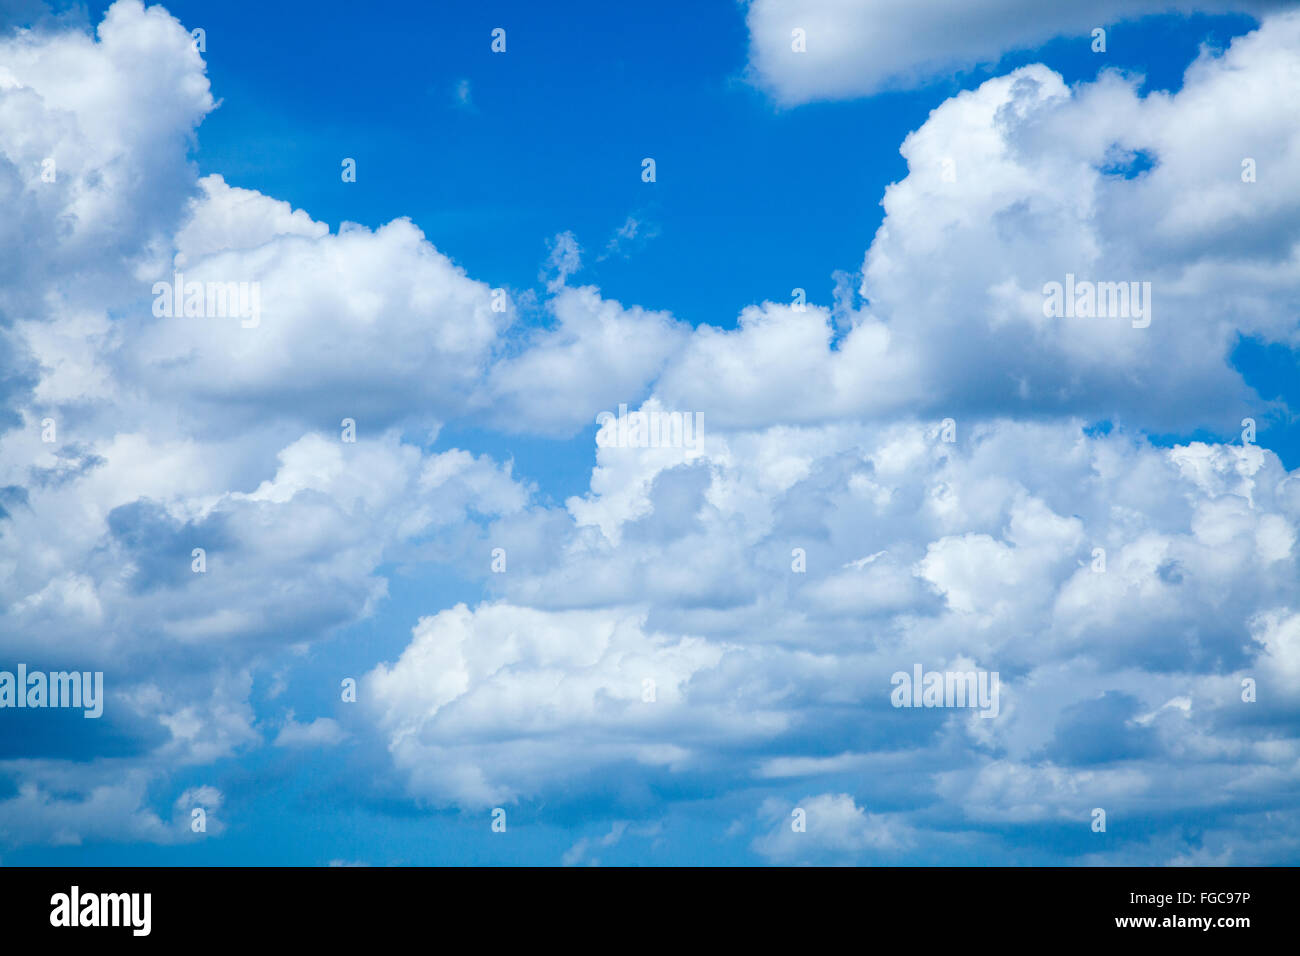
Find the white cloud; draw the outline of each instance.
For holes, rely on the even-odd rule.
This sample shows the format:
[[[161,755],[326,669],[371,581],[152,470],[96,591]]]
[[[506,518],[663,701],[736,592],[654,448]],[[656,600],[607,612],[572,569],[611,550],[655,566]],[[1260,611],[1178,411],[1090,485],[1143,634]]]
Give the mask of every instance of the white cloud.
[[[557,323],[551,328],[539,330],[523,338],[518,353],[500,358],[488,374],[484,398],[492,424],[505,431],[564,435],[595,424],[595,416],[602,411],[617,412],[618,404],[637,402],[647,394],[651,383],[687,338],[688,328],[665,313],[621,306],[618,302],[602,298],[594,287],[561,288],[549,303]]]
[[[1056,73],[1040,65],[1027,66],[946,100],[901,144],[909,175],[885,189],[883,221],[864,259],[861,292],[868,304],[845,317],[811,304],[802,313],[790,305],[767,303],[746,309],[734,331],[701,325],[657,381],[654,392],[666,407],[699,410],[715,425],[736,427],[892,416],[1085,415],[1161,432],[1207,427],[1234,431],[1254,396],[1229,361],[1240,334],[1290,345],[1300,340],[1295,304],[1300,282],[1300,185],[1278,171],[1300,166],[1300,151],[1288,113],[1271,90],[1299,88],[1300,13],[1277,14],[1220,55],[1208,50],[1191,66],[1179,93],[1138,96],[1134,80],[1110,73],[1070,90]],[[1151,283],[1151,325],[1135,329],[1133,318],[1046,318],[1043,287],[1068,275],[1087,281]],[[1242,182],[1244,156],[1270,171],[1268,181]],[[1138,155],[1149,158],[1151,169],[1133,174]]]
[[[194,169],[185,156],[196,126],[214,105],[202,60],[184,29],[160,7],[145,8],[138,0],[113,4],[97,30],[98,40],[73,29],[21,32],[0,39],[0,189],[8,197],[0,233],[0,310],[17,319],[45,315],[51,302],[97,303],[128,291],[134,269],[150,261],[175,224],[192,188]],[[53,158],[55,182],[42,181],[43,161]]]
[[[776,799],[768,800],[760,810],[760,817],[766,821],[769,830],[754,841],[754,850],[775,862],[783,864],[857,860],[863,853],[896,855],[912,843],[911,828],[898,817],[871,813],[858,806],[850,794],[827,794],[801,798],[793,808]],[[804,812],[804,829],[796,831],[792,814],[796,809]]]
[[[295,720],[291,710],[274,741],[276,746],[287,747],[309,747],[332,746],[340,743],[347,738],[347,734],[335,719],[323,717],[317,718],[309,723],[302,723]]]
[[[498,603],[471,610],[462,605],[421,620],[408,647],[394,665],[381,664],[364,679],[362,695],[413,795],[435,803],[490,806],[534,795],[560,778],[611,764],[675,765],[692,759],[689,735],[692,722],[703,717],[687,705],[686,686],[698,671],[717,665],[726,647],[689,637],[669,638],[644,631],[640,613],[616,610],[547,612]],[[679,744],[666,750],[657,744],[671,727]],[[747,737],[755,731],[737,726],[733,731]],[[646,686],[653,686],[653,700],[646,700]]]
[[[546,281],[548,291],[553,293],[558,291],[564,287],[569,276],[581,269],[581,250],[572,231],[566,231],[555,236],[548,245],[549,251],[546,267],[538,277]]]
[[[1116,25],[1148,15],[1175,11],[1216,13],[1241,12],[1256,14],[1283,6],[1279,0],[1097,0],[1045,4],[1031,0],[971,0],[957,4],[939,0],[912,0],[906,4],[880,0],[748,0],[746,19],[750,37],[749,66],[754,82],[783,104],[792,105],[819,99],[836,99],[867,95],[886,89],[910,88],[961,69],[997,62],[1004,53],[1036,46],[1057,37],[1072,36],[1082,49],[1091,49],[1093,28],[1116,31],[1108,42],[1120,42]],[[803,51],[798,53],[794,30],[803,30]]]

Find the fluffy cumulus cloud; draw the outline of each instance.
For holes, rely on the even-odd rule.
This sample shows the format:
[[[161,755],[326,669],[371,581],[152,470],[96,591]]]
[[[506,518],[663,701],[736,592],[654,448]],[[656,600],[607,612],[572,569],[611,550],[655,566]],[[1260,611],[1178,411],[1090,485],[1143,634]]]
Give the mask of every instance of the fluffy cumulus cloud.
[[[1004,53],[1035,47],[1055,38],[1073,36],[1086,45],[1092,43],[1092,31],[1149,15],[1172,12],[1240,13],[1258,14],[1284,7],[1284,0],[1099,0],[1045,4],[1029,0],[972,0],[958,5],[940,0],[917,0],[904,4],[881,0],[747,0],[747,22],[750,44],[748,65],[754,81],[784,104],[793,105],[819,99],[839,99],[916,86],[956,69],[996,63]]]
[[[431,800],[485,806],[510,801],[556,780],[558,775],[591,776],[592,769],[619,766],[671,767],[708,754],[708,747],[691,747],[696,731],[707,742],[715,716],[703,701],[692,707],[683,690],[696,674],[715,669],[727,646],[694,638],[646,633],[641,615],[618,610],[548,611],[501,603],[470,610],[462,604],[419,622],[410,645],[395,664],[376,667],[363,687],[398,768],[408,775],[413,793]]]
[[[909,174],[882,196],[885,217],[864,259],[860,292],[868,301],[841,336],[829,309],[768,304],[747,309],[735,331],[702,326],[656,386],[667,404],[704,410],[721,424],[795,423],[862,415],[949,414],[1097,415],[1160,432],[1236,425],[1251,394],[1229,361],[1240,335],[1294,347],[1300,334],[1300,185],[1284,171],[1300,167],[1300,140],[1273,90],[1300,87],[1300,18],[1291,13],[1236,41],[1221,55],[1204,51],[1176,94],[1138,95],[1134,80],[1110,73],[1073,89],[1043,65],[1027,66],[945,101],[901,146]],[[1145,315],[1051,315],[1046,287],[1069,282],[1122,284],[1144,296]],[[1246,159],[1269,180],[1242,181]]]
[[[1234,426],[1253,397],[1228,360],[1240,334],[1294,348],[1300,291],[1300,148],[1290,104],[1300,92],[1300,16],[1277,15],[1221,53],[1202,53],[1178,93],[1145,95],[1117,74],[1071,89],[1047,67],[1027,66],[946,100],[901,146],[909,174],[884,192],[885,219],[863,260],[860,309],[753,305],[734,328],[689,324],[567,283],[581,264],[575,239],[560,239],[545,275],[547,324],[529,327],[407,221],[332,228],[284,202],[198,173],[186,156],[213,96],[186,29],[160,8],[117,0],[94,36],[60,23],[0,39],[0,255],[0,644],[7,659],[107,672],[106,717],[78,738],[40,729],[0,751],[0,838],[10,845],[107,840],[188,841],[191,808],[205,806],[216,835],[242,807],[203,773],[228,756],[268,747],[283,759],[323,749],[368,762],[403,801],[438,809],[529,805],[602,818],[601,830],[572,844],[565,862],[590,862],[629,839],[670,837],[665,802],[719,802],[718,833],[775,862],[941,861],[953,841],[994,861],[1014,861],[1032,832],[1087,833],[1093,810],[1144,822],[1144,844],[1072,841],[1072,860],[1277,862],[1300,843],[1293,796],[1300,779],[1300,609],[1296,595],[1300,476],[1250,441],[1152,444],[1150,432]],[[945,9],[943,30],[900,43],[928,8],[755,0],[748,12],[758,75],[785,100],[849,94],[1084,27],[1105,13],[1065,8],[1037,32],[1004,29],[1022,19],[1018,4]],[[703,431],[689,447],[592,446],[588,487],[560,503],[545,497],[511,463],[437,442],[448,422],[524,436],[568,437],[616,407],[703,414]],[[402,623],[393,655],[362,647],[356,707],[299,715],[257,689],[386,604],[394,566],[425,582],[458,567],[486,597],[437,601]],[[1069,273],[1083,280],[1151,282],[1152,320],[1045,316],[1043,287]],[[893,707],[893,675],[923,670],[998,672],[997,710]],[[180,272],[186,283],[257,284],[260,316],[156,315],[154,289]],[[793,25],[808,30],[807,67],[784,61]],[[1249,141],[1259,181],[1242,183],[1240,142]]]
[[[636,308],[625,309],[617,302],[603,299],[595,287],[567,288],[560,284],[550,306],[557,323],[552,327],[536,331],[493,366],[480,398],[493,425],[503,430],[562,435],[570,434],[592,423],[598,412],[645,397],[650,385],[686,340],[687,328],[669,315]]]
[[[465,411],[465,396],[484,372],[505,313],[493,312],[490,287],[472,280],[434,249],[409,220],[397,220],[375,231],[346,225],[335,234],[287,205],[211,177],[200,182],[204,195],[191,205],[192,216],[178,237],[175,267],[184,285],[257,283],[256,313],[215,321],[178,322],[167,316],[125,331],[124,360],[135,365],[130,374],[192,401],[223,407],[272,408],[307,420],[325,413],[338,420],[346,411],[382,426],[402,418],[452,417]],[[170,268],[160,281],[177,282]],[[383,382],[374,377],[383,368]]]
[[[1300,706],[1286,675],[1294,667],[1296,530],[1300,523],[1300,480],[1258,446],[1189,445],[1160,450],[1127,435],[1089,436],[1078,424],[984,423],[949,445],[924,424],[763,430],[714,436],[700,456],[674,462],[632,448],[601,451],[635,460],[610,465],[648,489],[642,502],[620,501],[578,520],[559,545],[566,564],[541,575],[507,575],[500,601],[426,618],[397,664],[377,667],[368,686],[385,739],[413,795],[487,806],[527,798],[558,800],[597,766],[635,792],[660,774],[703,788],[737,776],[770,784],[853,781],[872,802],[870,816],[827,796],[804,807],[820,834],[853,831],[839,849],[760,830],[755,847],[773,859],[823,857],[926,844],[907,817],[896,783],[863,780],[863,771],[888,769],[918,783],[912,797],[945,801],[944,825],[1015,821],[1085,826],[1095,806],[1130,815],[1186,805],[1188,780],[1202,794],[1255,778],[1248,804],[1279,807],[1293,778],[1297,741],[1277,732]],[[1000,672],[1000,712],[993,721],[968,711],[917,711],[890,706],[891,676],[919,664],[927,670]],[[595,496],[568,503],[575,517],[601,501]],[[1255,704],[1242,700],[1247,680],[1259,685]],[[797,548],[806,556],[806,573],[792,571]],[[658,691],[652,704],[642,697],[647,680]]]
[[[767,831],[754,841],[755,850],[776,862],[834,861],[851,862],[861,858],[864,853],[895,856],[909,844],[909,829],[906,823],[866,812],[856,805],[850,794],[841,793],[804,797],[792,811],[782,801],[768,800],[760,809],[759,814],[768,825]]]
[[[64,27],[18,33],[3,40],[1,170],[18,216],[6,219],[3,316],[14,424],[0,438],[0,483],[4,488],[0,591],[7,657],[105,671],[109,697],[103,730],[65,756],[98,767],[79,795],[71,772],[46,794],[47,771],[27,761],[10,765],[20,795],[0,804],[0,828],[12,835],[35,814],[89,818],[91,792],[107,807],[141,804],[111,831],[143,837],[170,827],[148,814],[167,786],[161,768],[206,763],[261,742],[250,700],[254,673],[265,661],[370,613],[388,588],[377,568],[415,548],[460,548],[467,523],[522,509],[530,493],[504,465],[454,449],[432,452],[402,442],[392,425],[409,418],[434,433],[444,418],[462,411],[510,315],[492,311],[487,286],[468,279],[402,219],[375,231],[348,227],[335,233],[284,203],[198,174],[186,157],[194,127],[213,104],[201,60],[184,28],[161,8],[121,1],[112,7],[94,37]],[[158,316],[154,285],[179,273],[183,283],[254,283],[263,291],[261,323],[247,328],[237,316]],[[291,715],[276,740],[285,745],[338,740],[331,723],[296,724]],[[131,787],[95,780],[129,759]]]

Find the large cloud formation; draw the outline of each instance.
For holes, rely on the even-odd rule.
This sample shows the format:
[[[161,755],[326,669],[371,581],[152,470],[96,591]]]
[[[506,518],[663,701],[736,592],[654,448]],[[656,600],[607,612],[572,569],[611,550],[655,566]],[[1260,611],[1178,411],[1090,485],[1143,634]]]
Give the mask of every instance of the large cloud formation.
[[[1273,15],[1222,53],[1203,52],[1178,93],[1145,96],[1114,74],[1071,90],[1046,66],[1028,66],[947,100],[901,145],[910,172],[884,194],[885,220],[864,258],[860,305],[847,313],[766,303],[746,309],[736,329],[689,325],[557,280],[547,289],[551,326],[525,330],[489,284],[460,270],[409,221],[334,230],[285,203],[198,172],[186,155],[213,98],[187,31],[161,8],[117,0],[93,37],[62,23],[0,39],[0,189],[13,216],[1,227],[0,645],[6,658],[106,671],[112,688],[104,724],[69,741],[41,732],[1,754],[0,838],[6,843],[189,839],[188,806],[241,810],[214,787],[173,784],[174,773],[273,744],[378,750],[391,785],[418,804],[476,810],[527,801],[559,808],[595,804],[621,837],[629,817],[671,816],[673,800],[725,806],[720,828],[772,861],[939,860],[951,839],[1006,861],[1049,830],[1079,835],[1067,860],[1270,862],[1295,858],[1294,792],[1300,775],[1300,610],[1296,595],[1300,476],[1250,440],[1154,446],[1147,433],[1205,427],[1226,435],[1261,404],[1229,362],[1238,335],[1296,347],[1300,296],[1300,148],[1290,103],[1300,91],[1300,15]],[[488,595],[426,608],[395,660],[370,659],[355,705],[263,726],[254,684],[384,604],[392,565],[430,577],[453,565]],[[553,505],[507,462],[436,444],[448,422],[517,434],[568,437],[617,404],[704,414],[696,448],[597,447],[586,493]],[[1000,714],[892,708],[891,674],[913,668],[999,672]],[[1153,284],[1152,322],[1044,316],[1042,287],[1065,276]],[[180,270],[190,281],[259,284],[262,320],[154,315],[152,287]],[[1112,818],[1111,835],[1087,841],[1096,807]],[[763,26],[776,4],[755,2],[750,27]],[[1142,838],[1113,838],[1132,819],[1143,819]],[[492,574],[485,556],[499,546],[509,564]]]

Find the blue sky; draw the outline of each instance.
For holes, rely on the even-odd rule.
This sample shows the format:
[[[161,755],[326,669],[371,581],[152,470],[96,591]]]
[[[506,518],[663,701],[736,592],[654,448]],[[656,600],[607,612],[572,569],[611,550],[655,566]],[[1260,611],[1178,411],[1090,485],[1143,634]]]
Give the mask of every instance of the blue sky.
[[[1,713],[0,861],[11,864],[262,864],[1295,863],[1300,612],[1295,597],[1300,435],[1293,419],[1299,290],[1295,137],[1285,87],[1299,76],[1296,18],[1278,3],[1183,3],[1173,15],[1044,13],[1041,26],[973,4],[943,31],[881,3],[828,29],[825,0],[692,4],[270,4],[173,2],[163,11],[122,0],[43,15],[31,4],[0,23],[39,28],[0,41],[0,167],[20,224],[0,237],[15,266],[0,277],[6,417],[0,485],[20,490],[1,541],[6,661],[103,669],[114,696],[102,722],[66,713]],[[1154,328],[1041,326],[1039,284],[1069,271],[1103,280],[1150,279],[1157,295]],[[260,280],[267,305],[261,329],[157,323],[146,292],[179,264],[212,281]],[[999,671],[1009,700],[1000,718],[890,708],[888,675],[913,664]],[[704,415],[705,452],[667,457],[596,448],[595,413],[645,403]],[[555,280],[548,258],[568,233],[582,265]],[[45,155],[60,156],[59,193],[29,184]],[[806,59],[789,58],[789,25],[810,25]],[[338,421],[355,407],[360,441],[340,444]],[[647,673],[659,675],[660,701],[637,710]],[[202,579],[187,568],[197,540],[212,563]],[[66,435],[53,449],[37,436],[50,415]],[[932,172],[943,157],[957,162],[952,192]],[[339,700],[343,676],[361,682],[361,703]],[[214,824],[194,835],[189,810],[201,804]],[[201,60],[183,42],[196,26],[207,33]],[[493,288],[509,291],[507,316],[486,306]],[[1259,158],[1259,182],[1238,179],[1245,156]],[[808,808],[808,833],[789,830],[793,807]],[[1242,442],[1240,419],[1258,419],[1257,446]],[[1244,678],[1260,682],[1257,704],[1237,699]],[[492,807],[507,808],[508,832],[490,832]],[[504,575],[487,567],[497,545],[511,558]],[[1102,576],[1087,569],[1097,545],[1110,557]],[[1105,834],[1088,826],[1098,805],[1112,816]],[[507,53],[489,50],[492,28],[507,29]],[[342,157],[357,159],[357,182],[340,180]],[[793,288],[807,289],[808,312],[789,309]],[[792,572],[792,547],[807,550],[808,572]],[[1091,26],[1107,29],[1105,53],[1092,51]],[[85,72],[67,89],[68,49]],[[936,437],[950,415],[959,440]]]

